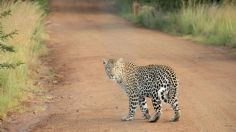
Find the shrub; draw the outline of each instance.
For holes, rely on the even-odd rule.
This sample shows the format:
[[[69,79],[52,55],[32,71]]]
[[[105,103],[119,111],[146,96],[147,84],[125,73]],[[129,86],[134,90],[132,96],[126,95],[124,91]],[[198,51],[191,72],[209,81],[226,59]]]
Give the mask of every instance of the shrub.
[[[131,13],[132,11],[132,0],[114,0],[114,3],[113,4],[116,10],[117,11],[121,14]]]
[[[135,22],[138,24],[148,27],[153,28],[155,27],[155,23],[156,19],[155,10],[153,7],[149,6],[143,6],[140,11],[136,18],[135,17]]]

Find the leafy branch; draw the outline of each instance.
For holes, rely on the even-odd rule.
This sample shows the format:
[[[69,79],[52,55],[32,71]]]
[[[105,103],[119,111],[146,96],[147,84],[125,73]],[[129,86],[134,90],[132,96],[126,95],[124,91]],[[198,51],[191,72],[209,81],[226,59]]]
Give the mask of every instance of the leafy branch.
[[[18,30],[15,30],[7,34],[4,34],[3,31],[0,31],[0,40],[4,40],[2,41],[9,39],[9,38],[13,38],[13,36],[18,34],[17,31]],[[1,26],[0,28],[1,30]]]
[[[9,39],[10,37],[11,39],[15,36],[14,35],[18,34],[17,31],[18,30],[15,30],[11,32],[6,34],[5,32],[4,34],[3,27],[3,26],[1,22],[0,23],[0,51],[5,52],[15,52],[15,51],[14,47],[5,43],[5,41]],[[0,69],[14,69],[19,66],[25,63],[22,63],[24,62],[19,61],[15,63],[7,63],[9,62],[0,63]],[[0,12],[0,19],[1,19],[9,15],[11,15],[11,11],[10,9],[5,11],[4,10],[1,14]]]
[[[4,62],[6,63],[0,63],[0,69],[5,69],[3,68],[8,69],[14,69],[19,66],[25,63],[22,63],[24,62],[19,61],[15,63],[10,63]]]
[[[6,51],[9,52],[15,52],[15,50],[13,46],[8,45],[4,44],[0,41],[0,49],[1,51],[6,52]]]
[[[7,16],[11,15],[11,10],[9,9],[5,11],[4,10],[1,14],[0,12],[0,19],[1,19]]]

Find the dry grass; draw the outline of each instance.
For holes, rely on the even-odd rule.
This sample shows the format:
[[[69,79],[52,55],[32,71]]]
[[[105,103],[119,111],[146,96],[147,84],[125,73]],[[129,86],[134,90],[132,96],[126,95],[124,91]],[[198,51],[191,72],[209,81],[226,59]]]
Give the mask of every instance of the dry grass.
[[[191,2],[185,5],[178,11],[174,12],[170,12],[166,11],[156,10],[152,7],[153,5],[148,4],[143,6],[139,12],[138,16],[133,16],[129,8],[124,8],[130,3],[120,1],[116,1],[120,4],[121,10],[121,15],[137,24],[142,25],[149,28],[156,28],[162,30],[162,31],[180,35],[187,35],[188,37],[201,42],[209,44],[229,46],[230,47],[236,47],[236,5],[235,1],[229,0],[224,3],[225,4],[220,5],[212,4],[198,4],[193,1],[188,1]],[[122,6],[124,3],[126,6]]]
[[[4,4],[0,6],[0,10],[2,11],[10,9],[12,11],[11,15],[1,20],[3,25],[4,32],[8,33],[16,29],[19,33],[12,38],[14,39],[9,39],[8,43],[13,44],[16,50],[16,53],[0,53],[0,62],[12,62],[21,61],[26,64],[20,66],[15,69],[0,69],[0,117],[4,117],[7,111],[14,109],[18,104],[21,101],[28,98],[30,96],[30,92],[34,88],[33,83],[35,70],[39,67],[40,63],[38,57],[43,52],[41,43],[43,33],[44,34],[42,22],[44,12],[40,8],[39,6],[33,3],[25,2],[10,4]]]
[[[184,7],[178,15],[178,19],[179,31],[183,34],[191,34],[192,36],[196,36],[201,37],[204,42],[212,44],[220,45],[224,45],[232,47],[236,47],[236,9],[234,5],[216,6],[218,5],[198,5],[194,6]]]

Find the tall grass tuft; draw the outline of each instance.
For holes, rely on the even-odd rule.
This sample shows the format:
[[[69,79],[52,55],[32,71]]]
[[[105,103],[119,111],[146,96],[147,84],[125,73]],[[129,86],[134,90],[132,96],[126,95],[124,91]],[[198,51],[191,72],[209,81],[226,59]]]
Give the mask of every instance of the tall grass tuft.
[[[17,34],[11,39],[7,40],[7,43],[13,44],[16,53],[0,53],[0,63],[8,62],[12,63],[21,61],[25,64],[19,66],[14,69],[0,69],[0,118],[3,118],[6,114],[6,112],[12,110],[22,101],[26,99],[30,96],[30,92],[34,88],[33,83],[35,70],[39,67],[40,63],[38,58],[42,51],[42,43],[41,43],[44,32],[43,25],[44,12],[39,5],[34,3],[28,2],[19,2],[15,3],[9,3],[0,5],[0,11],[8,10],[12,11],[10,15],[1,20],[2,25],[4,33],[8,33],[12,31],[17,30]]]
[[[236,9],[234,5],[226,5],[222,6],[216,5],[195,5],[197,6],[192,6],[184,7],[178,15],[178,22],[177,24],[179,29],[178,29],[181,34],[188,34],[194,36],[200,37],[205,42],[211,44],[220,45],[224,45],[232,47],[236,47]]]
[[[135,19],[135,23],[140,24],[147,27],[151,28],[155,28],[155,22],[157,18],[156,19],[155,9],[153,7],[149,6],[143,6],[140,11],[136,18]]]

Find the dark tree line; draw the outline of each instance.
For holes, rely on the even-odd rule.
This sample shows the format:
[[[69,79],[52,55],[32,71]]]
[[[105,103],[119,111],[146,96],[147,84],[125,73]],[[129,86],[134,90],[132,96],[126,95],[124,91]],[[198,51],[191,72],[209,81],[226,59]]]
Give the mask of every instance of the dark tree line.
[[[132,1],[136,1],[142,4],[150,4],[152,5],[158,10],[171,11],[180,9],[185,3],[185,5],[192,4],[219,4],[219,5],[228,2],[226,3],[231,3],[236,1],[234,0],[127,0],[131,2]]]

